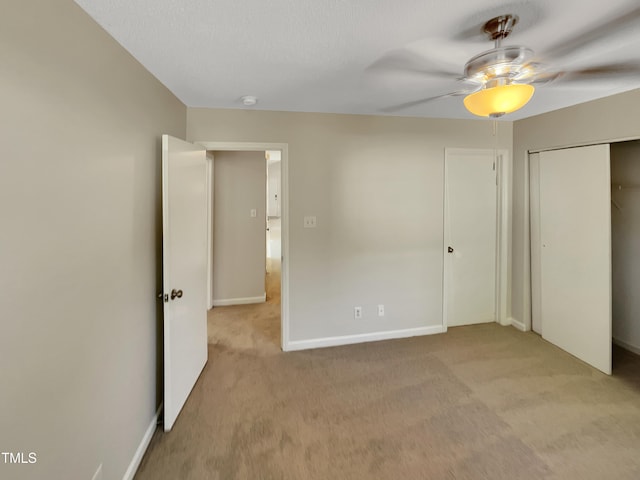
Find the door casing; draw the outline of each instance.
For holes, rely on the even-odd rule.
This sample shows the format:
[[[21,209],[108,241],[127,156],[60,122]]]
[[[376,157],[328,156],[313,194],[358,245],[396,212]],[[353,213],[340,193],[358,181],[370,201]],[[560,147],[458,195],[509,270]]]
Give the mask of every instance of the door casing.
[[[250,142],[229,142],[205,141],[193,141],[208,151],[256,151],[279,150],[281,154],[280,187],[281,238],[282,255],[281,260],[281,347],[283,351],[288,351],[290,342],[289,311],[289,221],[288,155],[288,144],[284,143]],[[208,263],[208,283],[211,288],[213,274],[212,261]],[[209,219],[213,214],[213,204],[209,201]],[[213,189],[213,181],[210,181],[210,188]],[[212,229],[209,229],[209,234],[212,238]],[[211,166],[213,170],[212,162],[208,162]],[[211,198],[213,198],[213,193],[211,189]],[[212,245],[212,239],[209,244]]]

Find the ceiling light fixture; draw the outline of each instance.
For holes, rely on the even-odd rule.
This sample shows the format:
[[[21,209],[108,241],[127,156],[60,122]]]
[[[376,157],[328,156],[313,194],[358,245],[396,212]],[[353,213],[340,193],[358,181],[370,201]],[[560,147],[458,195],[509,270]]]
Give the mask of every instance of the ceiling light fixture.
[[[505,83],[501,85],[493,85],[492,87],[490,82],[480,90],[465,97],[464,104],[468,111],[477,116],[496,118],[508,113],[518,110],[528,103],[532,97],[535,90],[533,86],[528,84],[523,84]]]
[[[518,21],[518,17],[513,15],[503,15],[487,22],[483,29],[495,43],[494,48],[479,54],[469,60],[465,66],[465,77],[471,81],[478,83],[480,89],[467,95],[464,100],[464,104],[468,111],[477,116],[496,118],[508,113],[518,110],[528,103],[536,89],[526,80],[531,74],[533,66],[530,62],[534,52],[523,46],[501,46],[502,40],[509,36],[513,28]]]
[[[241,96],[241,100],[244,106],[252,106],[256,105],[258,100],[257,97],[253,96],[243,96],[242,98]]]

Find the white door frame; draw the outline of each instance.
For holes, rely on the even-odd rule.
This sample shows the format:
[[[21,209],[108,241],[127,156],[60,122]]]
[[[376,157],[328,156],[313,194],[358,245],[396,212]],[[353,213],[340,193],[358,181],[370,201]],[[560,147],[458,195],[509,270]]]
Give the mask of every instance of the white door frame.
[[[289,343],[289,261],[289,200],[288,177],[288,143],[248,142],[228,142],[206,141],[196,141],[192,142],[202,146],[208,151],[256,151],[277,150],[281,151],[280,191],[281,223],[281,246],[282,250],[281,265],[281,350],[287,351]],[[211,261],[209,267],[209,279],[212,275]],[[211,182],[211,190],[214,182]],[[212,236],[211,230],[208,235]]]
[[[510,212],[511,204],[509,200],[511,196],[512,168],[512,160],[507,149],[503,149],[495,149],[498,188],[497,193],[497,215],[496,226],[497,230],[496,261],[496,322],[502,325],[512,325],[512,319],[508,317],[509,279],[510,266],[509,257],[511,238],[511,217]]]
[[[445,148],[445,162],[447,152],[485,152],[490,151],[494,153],[496,164],[497,183],[496,214],[496,258],[495,321],[501,325],[507,326],[512,324],[512,319],[508,317],[508,297],[509,247],[511,239],[511,227],[509,194],[511,190],[511,171],[512,163],[507,149],[493,149]],[[445,268],[446,262],[451,261],[451,255],[447,252],[446,235],[446,199],[445,197],[443,216],[443,316],[442,320],[443,332],[447,332],[447,299],[449,294],[448,279],[446,273],[449,269]],[[446,182],[443,187],[446,189]]]
[[[541,249],[540,226],[540,162],[539,153],[532,153],[528,155],[528,167],[527,174],[528,182],[528,213],[529,217],[528,226],[530,232],[527,241],[530,257],[529,265],[530,269],[529,277],[530,281],[530,322],[531,330],[538,334],[542,335],[542,328],[540,310],[541,303],[540,298],[540,282],[533,282],[534,277],[540,280],[540,272],[541,264],[540,259]],[[535,322],[537,330],[533,328]],[[535,161],[531,157],[536,156]]]
[[[210,151],[206,151],[207,165],[206,163],[207,189],[207,273],[207,309],[213,308],[213,274],[212,270],[213,256],[213,237],[214,203],[214,165],[215,159],[213,153]]]

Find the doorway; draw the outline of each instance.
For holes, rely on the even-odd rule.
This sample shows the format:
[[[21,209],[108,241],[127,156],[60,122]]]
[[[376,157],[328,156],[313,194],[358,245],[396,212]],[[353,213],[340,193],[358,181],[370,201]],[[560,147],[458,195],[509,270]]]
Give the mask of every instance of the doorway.
[[[640,353],[640,302],[635,294],[635,286],[640,279],[640,265],[638,261],[640,229],[640,199],[636,194],[640,189],[640,142],[636,140],[529,153],[531,271],[531,320],[532,330],[551,342],[606,373],[612,372],[612,342],[636,354]]]
[[[237,318],[247,314],[252,306],[263,305],[262,318],[269,321],[261,325],[269,330],[264,336],[279,349],[287,350],[288,340],[288,263],[286,259],[288,255],[288,144],[261,143],[197,142],[209,151],[212,200],[210,213],[211,223],[209,275],[211,290],[209,307],[224,308],[231,305],[237,305],[230,316]],[[221,221],[231,225],[241,223],[253,230],[233,235],[225,241],[237,246],[248,237],[262,245],[258,258],[253,258],[252,266],[261,261],[252,277],[252,290],[244,293],[240,290],[225,293],[231,301],[225,302],[216,286],[216,280],[219,286],[221,279],[216,270],[216,247],[214,239],[215,228]],[[242,204],[235,210],[228,205],[219,205],[215,202],[216,194],[215,187],[222,185],[215,180],[216,158],[236,157],[241,151],[255,157],[259,165],[254,173],[262,179],[244,192],[235,192],[237,203]],[[269,219],[268,184],[268,167],[267,150],[273,158],[279,155],[278,188],[278,218]],[[247,286],[232,266],[227,271],[235,285],[243,288]],[[232,181],[224,187],[229,195],[222,202],[232,197],[238,185]],[[242,249],[239,253],[243,263],[250,256]],[[215,212],[225,212],[226,219],[216,218]],[[226,257],[225,253],[218,251],[218,259]],[[237,174],[243,175],[241,170],[235,169]],[[243,173],[249,176],[248,170]]]
[[[640,356],[640,297],[637,293],[637,287],[640,283],[640,140],[611,143],[611,220],[612,242],[612,325],[613,343],[635,354]]]
[[[213,151],[214,168],[213,193],[213,215],[212,292],[212,307],[219,307],[266,302],[265,276],[266,262],[266,241],[265,237],[267,213],[266,202],[266,163],[264,151]]]
[[[266,262],[265,288],[267,301],[280,301],[282,244],[281,211],[280,198],[281,200],[281,165],[282,153],[278,150],[265,151],[267,178],[266,189]]]

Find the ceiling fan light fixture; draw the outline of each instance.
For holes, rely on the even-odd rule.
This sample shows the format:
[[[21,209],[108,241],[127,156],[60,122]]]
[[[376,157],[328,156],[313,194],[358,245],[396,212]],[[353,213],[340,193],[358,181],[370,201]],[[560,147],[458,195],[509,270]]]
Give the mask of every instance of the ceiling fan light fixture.
[[[506,84],[480,90],[465,97],[464,104],[468,111],[475,115],[483,117],[498,117],[518,110],[528,103],[532,96],[535,90],[533,86],[528,84]]]

